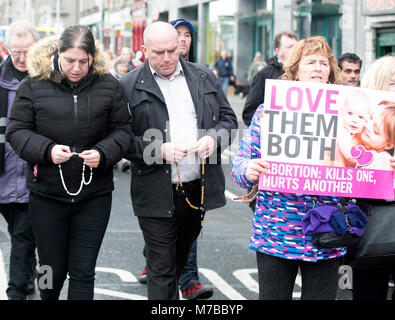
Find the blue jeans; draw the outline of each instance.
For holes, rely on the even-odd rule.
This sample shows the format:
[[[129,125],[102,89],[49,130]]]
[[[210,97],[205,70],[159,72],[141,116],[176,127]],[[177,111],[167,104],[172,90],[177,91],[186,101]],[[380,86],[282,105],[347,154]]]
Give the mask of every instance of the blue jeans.
[[[227,89],[229,85],[229,82],[230,78],[228,77],[220,77],[220,80],[223,91],[226,96],[227,92]]]
[[[180,276],[178,280],[179,281],[179,285],[182,291],[187,289],[189,285],[190,285],[196,281],[199,281],[198,273],[197,260],[197,240],[195,240],[192,245],[190,251],[189,255],[188,260],[184,268],[183,272]]]

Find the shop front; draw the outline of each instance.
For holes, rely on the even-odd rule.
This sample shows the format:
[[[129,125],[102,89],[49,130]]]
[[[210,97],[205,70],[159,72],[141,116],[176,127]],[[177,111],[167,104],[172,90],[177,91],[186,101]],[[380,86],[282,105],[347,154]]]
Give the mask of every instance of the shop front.
[[[367,41],[367,50],[372,52],[372,58],[378,58],[387,54],[395,52],[395,1],[391,0],[363,0],[363,13],[366,17],[367,21],[367,33],[368,37],[371,41]]]

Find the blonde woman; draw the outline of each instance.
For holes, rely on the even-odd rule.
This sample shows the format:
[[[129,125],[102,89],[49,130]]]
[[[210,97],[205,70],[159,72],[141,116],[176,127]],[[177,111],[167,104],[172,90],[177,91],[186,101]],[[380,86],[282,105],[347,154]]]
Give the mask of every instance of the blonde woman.
[[[395,264],[384,266],[378,268],[362,269],[358,264],[353,266],[353,300],[386,300],[388,295],[388,282],[391,274],[394,280],[395,274]],[[366,71],[361,81],[361,87],[365,88],[395,92],[395,56],[388,55],[374,61]],[[390,161],[395,170],[395,158],[393,155]],[[395,290],[392,294],[392,300],[395,300]],[[393,202],[387,202],[387,206],[391,204],[394,206]]]
[[[395,56],[391,55],[388,55],[378,59],[372,63],[366,71],[361,81],[361,87],[364,88],[380,90],[389,91],[395,91]]]

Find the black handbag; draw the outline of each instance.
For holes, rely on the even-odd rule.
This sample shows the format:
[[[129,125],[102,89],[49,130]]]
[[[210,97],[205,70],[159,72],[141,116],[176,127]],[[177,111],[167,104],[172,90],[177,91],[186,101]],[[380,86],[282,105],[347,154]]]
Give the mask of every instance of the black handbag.
[[[352,260],[351,261],[352,266],[359,269],[386,269],[395,267],[395,201],[387,202],[383,200],[368,200],[364,199],[363,201],[358,200],[357,203],[365,212],[369,221],[366,227],[363,235],[348,251],[347,258]]]
[[[316,247],[320,249],[327,249],[343,247],[348,247],[354,245],[361,238],[356,235],[347,232],[342,235],[336,233],[330,232],[323,233],[318,233],[312,234],[312,244]]]

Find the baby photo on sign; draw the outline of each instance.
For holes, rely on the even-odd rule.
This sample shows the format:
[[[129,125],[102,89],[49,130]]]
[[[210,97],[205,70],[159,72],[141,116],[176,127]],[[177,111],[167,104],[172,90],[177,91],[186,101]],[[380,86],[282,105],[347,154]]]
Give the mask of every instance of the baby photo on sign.
[[[338,135],[334,165],[339,166],[368,168],[386,170],[392,170],[390,163],[390,158],[392,157],[395,144],[395,101],[370,98],[369,95],[362,90],[357,90],[349,92],[344,100],[343,106],[340,111],[340,118],[341,126]]]

